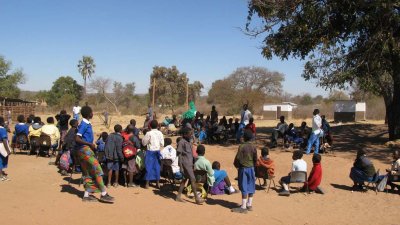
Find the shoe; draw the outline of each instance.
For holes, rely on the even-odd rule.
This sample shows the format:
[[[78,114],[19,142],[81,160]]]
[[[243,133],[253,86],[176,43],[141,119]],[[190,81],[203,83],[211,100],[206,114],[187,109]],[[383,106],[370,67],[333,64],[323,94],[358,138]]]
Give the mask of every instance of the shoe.
[[[236,208],[231,209],[231,212],[240,213],[247,214],[248,210],[249,209],[244,209],[240,207]]]
[[[279,196],[290,196],[290,192],[285,190],[283,192],[282,190],[279,194]]]
[[[100,197],[100,202],[107,203],[114,203],[115,200],[114,197],[110,196],[108,193],[105,195]]]
[[[229,192],[229,195],[235,194],[240,192],[239,191],[235,189],[233,192]]]
[[[98,199],[92,195],[87,196],[89,197],[83,197],[82,200],[84,202],[98,202]]]
[[[6,176],[2,176],[0,179],[2,181],[11,181],[11,179],[10,179]]]
[[[130,188],[135,188],[138,187],[134,184],[128,184],[127,187]]]
[[[252,206],[248,206],[246,207],[248,211],[253,211],[253,207]]]
[[[324,194],[327,193],[323,190],[325,189],[322,189],[319,185],[316,190],[316,193]]]

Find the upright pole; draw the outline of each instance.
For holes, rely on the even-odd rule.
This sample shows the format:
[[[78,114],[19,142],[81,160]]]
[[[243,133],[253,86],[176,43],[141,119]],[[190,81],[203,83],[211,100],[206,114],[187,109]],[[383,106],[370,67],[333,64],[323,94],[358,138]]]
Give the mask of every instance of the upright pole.
[[[186,79],[186,108],[189,108],[189,82],[188,84],[189,80],[187,76]]]
[[[156,80],[154,77],[153,82],[153,91],[152,96],[153,94],[152,99],[152,107],[154,111],[155,103],[155,90],[156,84]]]

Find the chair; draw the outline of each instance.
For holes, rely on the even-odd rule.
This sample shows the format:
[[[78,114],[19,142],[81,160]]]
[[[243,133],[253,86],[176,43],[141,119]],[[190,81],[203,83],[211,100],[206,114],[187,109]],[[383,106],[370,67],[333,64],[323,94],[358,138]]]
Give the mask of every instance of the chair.
[[[39,147],[37,151],[37,157],[39,156],[40,152],[40,151],[44,151],[48,156],[51,148],[51,140],[50,136],[45,134],[41,134],[39,138]]]
[[[194,170],[195,180],[196,183],[199,184],[203,185],[203,188],[207,183],[207,187],[209,188],[205,189],[205,190],[207,194],[207,197],[209,192],[210,194],[210,188],[212,188],[208,185],[207,176],[207,171],[203,170]]]
[[[367,181],[367,186],[366,184],[367,189],[371,184],[371,186],[374,190],[377,196],[378,191],[377,189],[379,182],[379,174],[380,170],[378,169],[374,176],[372,181]]]
[[[303,171],[292,171],[290,174],[290,183],[288,185],[290,191],[290,184],[295,183],[301,183],[305,184],[306,188],[306,192],[309,193],[308,180],[307,176],[307,172]]]
[[[36,136],[31,136],[30,139],[30,155],[32,152],[36,152],[35,153],[39,151],[40,146],[39,141],[40,138]]]
[[[274,188],[276,188],[275,182],[274,180],[275,176],[269,176],[268,171],[268,169],[262,166],[256,166],[255,171],[256,173],[256,177],[259,183],[259,186],[262,187],[261,184],[261,179],[269,180],[269,183],[267,191],[264,189],[268,194],[272,183],[274,184]]]
[[[163,187],[167,184],[171,184],[174,189],[175,186],[176,181],[180,179],[176,179],[174,173],[173,174],[172,163],[173,163],[172,159],[162,159],[161,162],[161,177],[162,177],[167,181],[163,184],[162,188]]]
[[[15,148],[18,148],[20,151],[21,152],[22,150],[29,150],[29,146],[28,144],[29,144],[27,135],[23,133],[20,133],[16,135],[16,143],[13,145],[13,151],[15,155]],[[28,151],[28,155],[29,153],[29,151]]]

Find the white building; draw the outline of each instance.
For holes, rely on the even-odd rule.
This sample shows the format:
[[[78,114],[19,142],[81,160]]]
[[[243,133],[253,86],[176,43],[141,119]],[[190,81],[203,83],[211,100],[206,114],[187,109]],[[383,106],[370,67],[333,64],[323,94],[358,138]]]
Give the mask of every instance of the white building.
[[[280,116],[285,116],[285,119],[289,119],[288,120],[292,118],[292,113],[294,108],[295,109],[297,106],[297,104],[289,102],[281,102],[283,103],[268,104],[264,104],[263,109],[263,118],[266,119],[272,120],[279,119]]]
[[[334,121],[337,122],[353,122],[363,120],[367,119],[366,118],[366,103],[364,102],[358,102],[354,100],[338,100],[340,101],[335,101],[334,106]]]

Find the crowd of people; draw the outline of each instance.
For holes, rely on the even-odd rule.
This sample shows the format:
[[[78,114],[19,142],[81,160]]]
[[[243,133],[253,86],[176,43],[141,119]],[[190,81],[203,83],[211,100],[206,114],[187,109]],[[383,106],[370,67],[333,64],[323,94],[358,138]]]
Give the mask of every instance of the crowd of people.
[[[220,118],[214,105],[209,115],[204,120],[204,115],[191,109],[180,123],[176,116],[158,123],[152,109],[148,110],[146,122],[142,129],[136,128],[136,122],[133,118],[127,126],[116,124],[112,133],[102,132],[96,141],[91,121],[94,111],[88,106],[73,108],[73,120],[64,109],[54,117],[48,117],[45,125],[39,117],[31,116],[27,118],[19,115],[10,147],[8,143],[7,127],[4,118],[0,116],[0,181],[10,180],[4,169],[8,166],[8,157],[14,147],[20,147],[20,136],[25,135],[33,152],[37,148],[32,144],[43,136],[47,137],[49,148],[58,151],[54,164],[58,166],[62,175],[81,172],[85,190],[82,200],[86,202],[98,202],[112,203],[116,200],[107,191],[111,186],[118,187],[122,179],[125,187],[134,188],[142,183],[147,190],[153,182],[159,188],[163,168],[160,162],[165,159],[171,160],[171,167],[174,177],[180,184],[176,198],[176,202],[183,202],[182,197],[184,190],[193,193],[196,204],[202,204],[205,198],[200,193],[205,190],[215,195],[241,193],[242,201],[240,207],[232,209],[232,212],[243,213],[251,211],[255,191],[257,168],[265,167],[268,177],[275,177],[275,162],[270,156],[268,147],[262,147],[259,158],[254,141],[256,137],[256,125],[247,104],[244,104],[239,117],[233,123],[233,117],[228,120],[224,117]],[[309,154],[314,145],[313,167],[302,190],[308,190],[323,194],[324,190],[320,186],[322,175],[321,156],[319,152],[319,138],[327,139],[327,145],[333,144],[330,127],[324,116],[320,117],[318,108],[313,113],[312,129],[308,128],[304,121],[297,130],[292,123],[287,125],[283,115],[271,135],[271,147],[276,147],[278,138],[283,138],[285,144],[293,143],[303,147],[305,154]],[[399,181],[400,154],[398,150],[394,151],[392,168],[387,170],[387,175],[379,175],[364,151],[359,150],[349,177],[354,181],[353,190],[364,190],[364,182],[385,182],[393,188],[397,188],[394,182]],[[218,161],[210,162],[206,157],[206,144],[218,141],[222,132],[228,133],[240,145],[232,164],[236,167],[239,191],[234,188],[226,170],[221,169],[223,165]],[[292,172],[301,171],[307,172],[307,164],[302,158],[304,152],[300,149],[293,152],[291,169],[288,175],[280,178],[281,190],[278,195],[290,196],[289,186]],[[179,130],[179,136],[175,144],[160,131],[164,127],[170,129],[172,125]],[[195,171],[206,171],[207,179],[203,186],[197,185]],[[94,196],[95,192],[100,192],[99,199]],[[263,186],[267,186],[265,176]],[[143,136],[139,137],[141,131]]]

